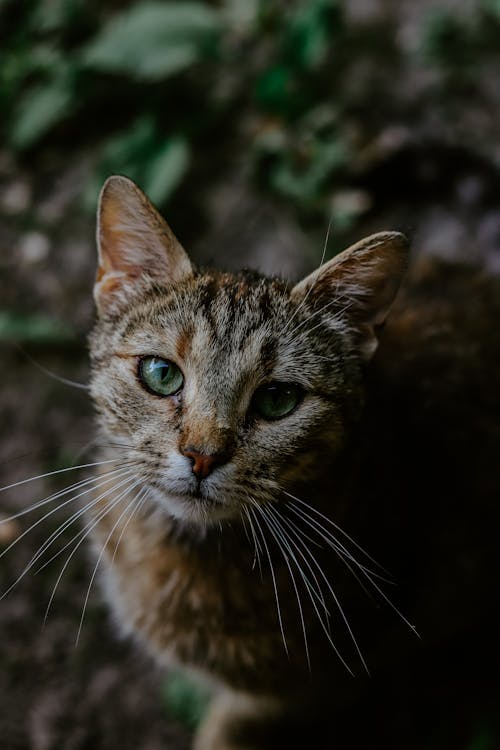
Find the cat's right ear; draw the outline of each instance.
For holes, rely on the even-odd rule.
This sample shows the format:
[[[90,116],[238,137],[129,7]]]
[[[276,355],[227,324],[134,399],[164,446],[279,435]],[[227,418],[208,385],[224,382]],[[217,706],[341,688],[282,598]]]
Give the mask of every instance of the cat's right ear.
[[[164,220],[145,195],[130,179],[120,176],[111,176],[105,183],[100,194],[97,221],[97,239],[99,262],[94,290],[94,296],[99,313],[118,313],[130,303],[146,282],[152,280],[161,284],[174,284],[192,275],[192,266],[186,253]]]

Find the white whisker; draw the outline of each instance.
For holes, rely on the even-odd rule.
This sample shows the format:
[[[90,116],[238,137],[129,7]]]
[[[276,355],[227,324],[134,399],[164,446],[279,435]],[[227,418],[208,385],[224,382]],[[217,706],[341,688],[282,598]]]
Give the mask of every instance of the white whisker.
[[[260,555],[262,549],[256,535],[250,515],[249,515],[247,506],[245,505],[243,508],[250,526],[254,547],[254,561],[253,559],[252,569],[254,569],[257,562],[259,569],[260,577],[262,581],[262,571]]]
[[[128,520],[133,516],[134,512],[142,500],[141,495],[144,491],[144,487],[126,506],[124,510],[120,514],[110,531],[103,544],[92,573],[87,590],[83,606],[77,634],[75,642],[75,646],[77,646],[79,641],[83,625],[86,610],[92,586],[100,563],[109,541],[120,522],[133,505],[134,507]],[[116,554],[117,545],[115,547],[115,552]]]
[[[311,666],[308,642],[304,616],[303,609],[295,577],[286,552],[286,547],[283,546],[282,541],[286,544],[286,540],[280,540],[280,535],[272,521],[266,513],[263,507],[255,503],[253,507],[260,512],[282,555],[288,570],[296,596],[303,635],[305,652],[309,670],[311,672]],[[300,566],[297,566],[300,573]]]
[[[301,509],[294,507],[291,504],[288,509],[292,512],[311,528],[325,541],[327,545],[335,551],[339,558],[348,569],[366,594],[371,597],[370,593],[351,565],[349,561],[352,561],[371,583],[370,574],[372,572],[356,560],[340,542],[326,529],[314,519],[309,517],[301,512]]]
[[[125,475],[121,475],[115,478],[123,480],[108,488],[96,498],[93,499],[73,514],[55,530],[42,546],[37,554],[37,559],[33,562],[36,562],[55,541],[72,525],[111,493],[119,489],[125,484],[130,481],[132,472],[131,471]],[[76,535],[37,569],[36,573],[38,573],[48,566],[48,565],[68,548],[88,527],[84,527],[84,529],[79,531]]]
[[[293,335],[307,323],[309,323],[313,318],[322,313],[333,305],[338,303],[341,298],[339,297],[332,300],[320,309],[311,314],[308,318],[304,320],[293,329],[289,334]],[[348,309],[354,304],[351,301],[347,304],[332,317],[329,318],[329,324],[337,322],[343,318]],[[323,319],[311,328],[304,331],[295,339],[298,340],[302,337],[308,335],[324,324]]]
[[[312,283],[308,289],[302,300],[282,330],[280,334],[280,339],[286,333],[289,327],[293,320],[299,312],[306,302],[310,294],[314,287],[314,283]],[[320,262],[318,268],[319,269],[323,266],[329,241],[331,229],[333,221],[333,216],[330,216],[327,229],[325,240],[323,246],[322,254]]]
[[[124,525],[124,526],[116,543],[112,558],[110,564],[113,565],[117,552],[118,548],[126,530],[128,526],[134,515],[138,513],[144,504],[147,500],[151,493],[149,488],[146,488],[140,492],[142,492],[142,497],[140,497],[140,501],[131,514]]]
[[[284,490],[283,489],[284,494],[315,513],[332,526],[347,539],[374,564],[388,575],[391,574],[367,552],[339,526],[329,518],[313,506],[301,499]]]
[[[71,485],[63,490],[60,490],[50,495],[22,510],[1,520],[0,524],[12,521],[21,517],[65,495],[74,490],[98,481],[104,477],[110,476],[119,471],[126,466],[132,465],[133,462],[124,462],[121,467],[103,473],[86,479],[81,480]]]
[[[56,531],[52,533],[50,538],[43,543],[35,555],[31,559],[20,575],[0,597],[1,602],[8,594],[24,577],[32,568],[48,548],[62,532],[59,526]],[[48,517],[70,502],[72,502],[83,495],[94,490],[94,486],[71,498],[64,503],[43,516],[43,517],[33,524],[20,536],[11,543],[2,554],[2,557],[16,543],[23,537],[42,522]],[[125,481],[129,481],[128,475],[132,473],[132,469],[122,470],[124,474],[120,474],[118,478],[122,478],[126,473],[127,477]],[[102,496],[103,496],[113,489],[112,487],[111,490],[107,490]],[[107,482],[103,482],[100,486]],[[65,525],[69,522],[64,522]]]
[[[252,506],[248,508],[249,512],[253,518],[257,529],[260,534],[263,544],[269,563],[273,586],[275,597],[278,618],[280,630],[286,654],[289,656],[289,653],[282,620],[281,610],[276,581],[274,570],[270,553],[265,536]]]
[[[97,518],[93,522],[85,527],[87,533],[85,533],[73,549],[66,560],[59,574],[55,584],[45,612],[44,620],[44,624],[46,623],[50,609],[60,582],[71,560],[74,556],[79,548],[92,531],[109,512],[120,503],[120,500],[136,487],[140,480],[126,488],[117,497],[112,500],[111,504],[98,514]]]
[[[68,467],[61,469],[49,472],[25,479],[0,488],[0,492],[2,492],[36,480],[41,479],[66,472],[71,471],[92,467],[100,466],[106,464],[119,462],[121,460],[119,459],[110,459]]]
[[[416,627],[405,617],[389,598],[377,583],[373,580],[372,576],[380,577],[359,563],[337,539],[332,536],[333,543],[329,542],[342,560],[347,556],[358,568],[365,576],[376,591],[384,600],[397,614],[414,633],[419,637]],[[379,567],[383,570],[386,570],[372,558],[345,532],[333,522],[312,506],[287,493],[285,493],[305,506],[314,511],[342,533],[367,557]],[[303,516],[305,522],[310,526],[314,528],[311,522],[315,520]],[[323,529],[324,533],[320,535],[328,542],[327,538],[324,534],[330,535],[327,529]],[[294,508],[290,503],[290,509],[296,512],[300,509]]]
[[[362,664],[368,674],[369,672],[367,665],[342,606],[339,598],[321,567],[312,553],[300,537],[295,529],[291,529],[302,545],[303,549],[307,552],[312,562],[316,567],[320,575],[324,581],[331,595],[340,614],[361,661]],[[334,644],[329,633],[326,633],[330,644],[334,647],[335,652],[352,676],[354,676],[354,674],[341,655],[337,648]],[[297,544],[294,545],[299,553],[300,551]],[[287,519],[282,518],[285,523]]]
[[[96,484],[102,477],[95,477],[72,486],[53,495],[43,501],[40,501],[40,505],[36,504],[39,507],[47,502],[52,501],[81,488],[83,486],[92,485],[89,489],[70,498],[43,515],[42,517],[32,524],[21,534],[14,539],[0,554],[0,559],[9,552],[9,550],[42,522],[65,506],[87,493],[92,491],[97,486],[101,486],[100,484]],[[115,476],[122,471],[132,471],[132,469],[125,469],[121,467],[108,473],[103,483],[107,483],[111,475]],[[12,518],[16,518],[33,509],[31,506],[29,509],[13,516]]]

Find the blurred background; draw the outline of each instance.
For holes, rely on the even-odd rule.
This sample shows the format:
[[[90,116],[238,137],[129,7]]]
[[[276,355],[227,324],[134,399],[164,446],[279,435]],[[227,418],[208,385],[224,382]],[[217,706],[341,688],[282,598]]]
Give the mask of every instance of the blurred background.
[[[92,438],[92,412],[86,393],[51,379],[40,367],[85,384],[87,376],[86,337],[94,316],[91,292],[95,267],[94,216],[99,187],[110,173],[125,174],[138,182],[164,214],[195,261],[233,268],[245,265],[294,278],[318,264],[331,220],[327,257],[372,231],[398,228],[411,236],[414,255],[432,254],[500,272],[500,137],[500,0],[226,0],[173,2],[148,0],[0,0],[0,354],[2,363],[0,485],[86,461],[85,447]],[[0,744],[5,748],[62,749],[127,748],[184,750],[199,707],[180,680],[165,681],[142,656],[116,638],[97,594],[92,593],[78,647],[74,646],[90,571],[83,544],[61,578],[45,627],[43,615],[69,549],[39,573],[29,572],[0,603]],[[0,591],[9,589],[62,518],[51,517],[22,536],[41,513],[0,524]],[[0,496],[3,518],[64,486],[64,474],[21,486]],[[494,740],[478,717],[476,734],[462,746],[467,750],[494,750]],[[73,526],[59,538],[59,550],[77,534]],[[431,737],[427,748],[448,747],[444,726],[440,745]]]

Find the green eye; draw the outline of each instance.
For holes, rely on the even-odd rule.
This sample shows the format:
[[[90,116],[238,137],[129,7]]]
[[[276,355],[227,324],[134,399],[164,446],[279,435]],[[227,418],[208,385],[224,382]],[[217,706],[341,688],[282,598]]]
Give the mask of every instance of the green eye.
[[[170,361],[153,356],[142,357],[139,366],[139,378],[146,388],[156,394],[163,396],[167,396],[175,394],[182,388],[184,381],[183,374],[177,365]]]
[[[294,384],[274,382],[264,385],[258,388],[253,397],[253,405],[255,410],[264,418],[270,420],[278,419],[287,415],[292,412],[302,399],[302,391],[300,387]]]

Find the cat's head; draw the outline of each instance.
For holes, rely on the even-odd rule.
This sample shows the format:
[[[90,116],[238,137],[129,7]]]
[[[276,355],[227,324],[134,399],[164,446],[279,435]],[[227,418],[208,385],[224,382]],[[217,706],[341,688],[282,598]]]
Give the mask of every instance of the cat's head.
[[[343,444],[361,401],[362,367],[376,349],[378,329],[384,321],[405,270],[407,242],[399,233],[381,233],[368,238],[326,263],[295,286],[248,271],[237,274],[197,270],[163,219],[136,185],[124,177],[110,177],[101,194],[98,219],[99,267],[94,291],[99,317],[91,337],[92,391],[107,443],[121,446],[121,454],[134,464],[152,499],[171,516],[190,523],[206,524],[238,516],[245,504],[279,499],[281,491],[323,471]]]

